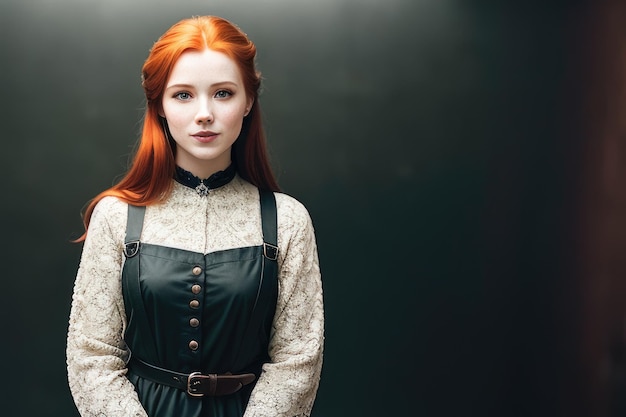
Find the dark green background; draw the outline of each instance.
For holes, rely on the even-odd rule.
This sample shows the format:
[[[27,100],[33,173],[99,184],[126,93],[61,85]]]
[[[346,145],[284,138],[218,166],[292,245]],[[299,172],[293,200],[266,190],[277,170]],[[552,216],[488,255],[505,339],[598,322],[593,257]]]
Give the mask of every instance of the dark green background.
[[[0,7],[1,166],[4,170],[0,218],[3,223],[2,344],[2,414],[8,416],[77,416],[67,388],[64,349],[72,287],[81,247],[68,242],[82,233],[79,213],[84,204],[123,173],[139,132],[143,101],[139,75],[141,66],[154,40],[178,19],[199,14],[218,14],[235,22],[258,44],[258,65],[264,75],[262,102],[273,162],[284,190],[308,206],[316,227],[326,301],[326,347],[324,371],[313,417],[378,416],[520,416],[559,415],[570,378],[576,378],[573,338],[576,310],[569,278],[577,210],[577,164],[583,139],[575,132],[578,81],[577,26],[586,20],[578,2],[521,2],[429,0],[217,1],[153,1],[4,0]]]

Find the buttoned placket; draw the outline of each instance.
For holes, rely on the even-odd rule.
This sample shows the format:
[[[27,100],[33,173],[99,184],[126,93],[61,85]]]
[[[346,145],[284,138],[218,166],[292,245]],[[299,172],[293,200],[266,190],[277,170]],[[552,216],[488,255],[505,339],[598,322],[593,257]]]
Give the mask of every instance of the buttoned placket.
[[[189,308],[195,311],[200,308],[200,300],[198,296],[202,291],[202,287],[201,283],[197,281],[196,283],[191,286],[192,297],[189,302]],[[194,329],[198,329],[200,325],[200,320],[198,317],[192,316],[189,321],[189,325]],[[188,342],[189,349],[194,352],[198,350],[200,346],[198,340],[192,339]],[[192,274],[196,277],[200,277],[203,273],[203,269],[197,265],[192,268]]]

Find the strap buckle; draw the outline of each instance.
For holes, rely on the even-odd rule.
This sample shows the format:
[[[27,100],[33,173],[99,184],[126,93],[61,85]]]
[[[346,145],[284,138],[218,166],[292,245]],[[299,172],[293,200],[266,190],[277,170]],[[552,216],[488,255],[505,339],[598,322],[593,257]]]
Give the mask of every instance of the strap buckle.
[[[277,260],[278,256],[279,249],[277,246],[264,242],[263,245],[263,252],[264,256],[270,260]]]
[[[127,258],[131,258],[137,254],[139,250],[140,242],[139,240],[135,240],[137,241],[132,241],[125,243],[124,247],[123,252],[126,257]]]

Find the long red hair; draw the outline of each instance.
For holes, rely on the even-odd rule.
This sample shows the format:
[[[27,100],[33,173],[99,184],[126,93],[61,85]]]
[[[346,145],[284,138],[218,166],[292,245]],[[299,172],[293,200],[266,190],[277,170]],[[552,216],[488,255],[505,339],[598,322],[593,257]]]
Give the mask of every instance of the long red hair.
[[[213,16],[200,16],[183,20],[175,24],[161,36],[153,46],[142,68],[142,83],[147,101],[140,142],[128,172],[116,185],[102,192],[89,202],[83,215],[85,232],[77,241],[83,241],[86,236],[91,216],[97,203],[105,196],[114,196],[132,205],[149,205],[165,198],[169,195],[175,170],[175,144],[167,138],[159,114],[164,90],[173,66],[184,51],[201,51],[207,48],[226,54],[235,61],[241,73],[247,96],[255,100],[249,113],[244,119],[241,133],[232,148],[231,157],[240,176],[261,189],[279,191],[278,185],[269,163],[258,97],[260,86],[260,74],[255,67],[256,47],[238,27],[224,19]]]

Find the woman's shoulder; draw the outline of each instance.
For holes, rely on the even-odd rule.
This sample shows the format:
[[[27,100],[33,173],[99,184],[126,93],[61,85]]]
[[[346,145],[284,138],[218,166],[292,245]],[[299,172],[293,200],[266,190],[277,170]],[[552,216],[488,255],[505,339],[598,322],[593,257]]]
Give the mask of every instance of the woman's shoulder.
[[[128,205],[127,203],[113,196],[105,196],[96,204],[92,213],[89,226],[90,232],[100,229],[101,230],[106,230],[116,235],[121,233],[125,230],[127,217]]]
[[[274,192],[277,204],[278,209],[286,209],[290,210],[304,213],[308,213],[308,211],[303,203],[296,198],[290,195],[283,192]]]
[[[100,216],[109,217],[113,217],[118,218],[120,214],[126,213],[128,207],[127,203],[114,196],[105,196],[99,201],[94,208],[93,212],[92,217]]]
[[[294,197],[283,192],[275,191],[274,193],[279,216],[283,213],[287,214],[292,213],[299,217],[308,217],[308,211],[304,205]],[[259,192],[258,187],[239,177],[238,178],[238,186],[234,189],[236,193],[243,195],[245,199],[252,203],[258,200]]]
[[[288,194],[281,192],[275,192],[277,207],[277,212],[279,220],[279,223],[283,222],[295,227],[304,227],[311,223],[311,218],[308,210],[304,204],[294,197]]]
[[[303,203],[291,195],[284,192],[275,191],[274,194],[276,202],[279,227],[283,226],[288,228],[297,227],[305,227],[312,222],[308,210]],[[243,195],[245,200],[250,204],[258,204],[259,192],[256,186],[242,179],[238,179],[239,185],[236,189],[237,193]]]

